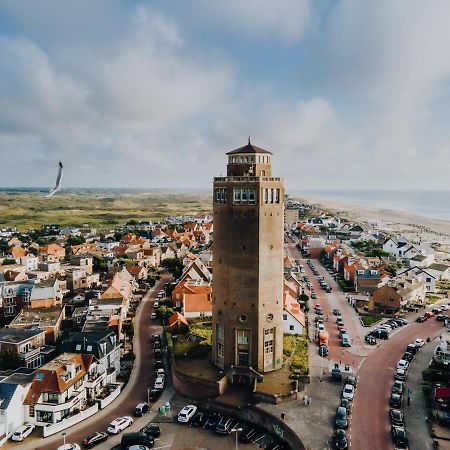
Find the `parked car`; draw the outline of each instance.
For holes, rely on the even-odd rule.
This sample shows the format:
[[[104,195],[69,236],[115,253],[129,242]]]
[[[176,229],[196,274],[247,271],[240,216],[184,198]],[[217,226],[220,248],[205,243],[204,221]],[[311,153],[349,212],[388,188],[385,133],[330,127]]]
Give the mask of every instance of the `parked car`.
[[[197,410],[197,406],[193,405],[187,405],[182,408],[178,415],[178,422],[184,423],[188,423],[194,415]]]
[[[356,377],[351,375],[350,375],[346,377],[345,384],[349,384],[355,387],[356,387],[357,381]]]
[[[406,352],[412,353],[414,356],[418,351],[418,349],[415,344],[408,344],[406,350]]]
[[[164,381],[165,379],[161,377],[157,377],[154,383],[154,389],[158,389],[160,390],[164,389]]]
[[[224,435],[229,434],[232,428],[231,427],[234,421],[232,418],[229,418],[223,417],[218,423],[215,428],[215,432],[220,435]]]
[[[317,328],[319,331],[324,330],[325,330],[325,326],[323,322],[317,322]]]
[[[204,428],[214,429],[222,418],[222,416],[221,414],[216,412],[213,412],[209,414],[208,413],[208,417],[204,425]]]
[[[403,413],[401,410],[397,409],[390,409],[389,416],[390,414],[390,420],[392,425],[401,426],[405,425],[404,424],[404,418]]]
[[[84,448],[88,448],[88,449],[92,448],[102,442],[106,441],[108,438],[108,434],[104,432],[94,432],[94,433],[87,435],[83,440],[83,444]]]
[[[337,316],[341,315],[341,314],[340,310],[336,308],[337,309],[333,309],[333,314]]]
[[[116,418],[115,420],[111,422],[107,429],[107,432],[111,434],[117,434],[119,433],[128,427],[132,425],[133,421],[132,417],[127,416],[123,416],[123,417]]]
[[[447,316],[442,314],[440,314],[435,317],[437,321],[439,321],[443,322],[443,321],[447,320]]]
[[[128,450],[134,446],[143,446],[147,448],[152,448],[154,445],[154,439],[153,437],[142,432],[131,432],[129,433],[125,433],[122,437],[120,445],[120,450]]]
[[[157,319],[157,315],[156,312],[152,312],[150,316],[151,321],[152,320],[156,320]]]
[[[322,356],[327,356],[329,351],[328,346],[324,345],[323,345],[319,347],[319,355]]]
[[[421,339],[416,339],[414,343],[417,348],[420,348],[424,346],[425,344],[425,340]]]
[[[407,372],[403,369],[397,369],[397,370],[394,376],[394,379],[400,381],[404,381],[406,380],[406,376]]]
[[[399,361],[397,365],[397,369],[402,369],[406,371],[409,367],[409,362],[403,359]]]
[[[348,449],[348,442],[345,431],[342,429],[337,429],[334,434],[333,439],[333,444],[334,448],[340,450],[344,450]]]
[[[336,413],[334,423],[334,427],[337,429],[347,429],[348,427],[348,423],[347,412],[345,408],[340,406],[336,409]]]
[[[410,362],[413,360],[414,356],[415,355],[409,352],[404,352],[403,357],[402,355],[402,359],[407,361]]]
[[[338,316],[336,320],[336,324],[339,325],[344,325],[344,322],[341,316]]]
[[[345,407],[348,415],[350,412],[351,406],[351,402],[347,399],[346,398],[342,398],[340,401],[339,407],[340,406]]]
[[[160,301],[156,300],[154,302],[154,307],[155,309],[159,308],[159,302]]]
[[[80,446],[76,443],[67,443],[63,445],[58,447],[56,450],[81,450]]]
[[[153,402],[157,400],[160,396],[162,392],[160,389],[151,389],[149,393],[149,400]]]
[[[141,431],[147,435],[154,437],[152,438],[159,437],[161,433],[160,428],[158,425],[150,424],[141,429],[143,430]]]
[[[424,317],[426,317],[426,319],[430,318],[434,316],[433,312],[429,311],[428,311],[424,313]]]
[[[441,311],[441,309],[439,308],[434,308],[430,311],[434,314],[439,314]]]
[[[402,402],[402,396],[399,394],[391,393],[390,400],[390,406],[392,406],[394,408],[401,408]]]
[[[371,335],[366,335],[365,337],[365,341],[370,345],[376,345],[377,341],[376,342],[376,338]]]
[[[12,435],[11,440],[18,442],[22,441],[31,434],[35,427],[35,425],[28,423],[18,427]]]
[[[404,428],[402,427],[396,426],[392,426],[391,428],[391,432],[392,438],[394,443],[397,448],[407,448],[408,446],[408,439]]]
[[[351,384],[346,384],[342,392],[342,397],[351,401],[354,397],[354,393],[355,389]]]
[[[137,404],[134,410],[134,415],[137,416],[142,416],[146,413],[148,412],[149,408],[148,404],[144,402]]]
[[[391,392],[394,393],[399,394],[403,394],[404,388],[404,383],[401,381],[395,381],[391,389]]]
[[[427,320],[427,316],[423,315],[420,315],[422,316],[418,316],[416,319],[416,322],[421,323],[425,322]]]

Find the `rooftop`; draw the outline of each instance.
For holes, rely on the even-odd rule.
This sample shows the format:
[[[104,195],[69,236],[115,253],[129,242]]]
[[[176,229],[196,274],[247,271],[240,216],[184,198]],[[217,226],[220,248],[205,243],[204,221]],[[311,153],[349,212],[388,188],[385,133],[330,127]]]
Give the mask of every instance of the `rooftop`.
[[[259,153],[268,154],[272,154],[271,152],[258,147],[251,144],[250,139],[249,140],[248,144],[244,146],[226,153],[227,155],[238,154],[255,154]]]
[[[44,331],[40,329],[24,329],[6,328],[2,328],[0,331],[0,342],[13,344],[17,344],[40,334]]]
[[[62,313],[63,307],[61,306],[46,307],[38,308],[33,308],[23,309],[16,318],[12,321],[10,325],[21,324],[26,324],[53,325],[57,322]]]

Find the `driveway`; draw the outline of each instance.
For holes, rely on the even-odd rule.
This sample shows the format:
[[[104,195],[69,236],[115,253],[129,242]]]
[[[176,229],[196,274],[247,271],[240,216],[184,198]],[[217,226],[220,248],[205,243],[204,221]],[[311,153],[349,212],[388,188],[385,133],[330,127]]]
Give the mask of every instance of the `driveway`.
[[[108,407],[87,419],[65,430],[67,434],[66,441],[81,444],[84,437],[92,432],[106,430],[110,422],[119,416],[131,415],[136,404],[147,400],[147,387],[153,387],[154,382],[153,351],[151,343],[151,334],[163,331],[162,327],[149,319],[150,314],[153,310],[153,303],[159,291],[169,279],[169,275],[163,275],[156,285],[145,295],[135,317],[135,323],[133,344],[136,357],[130,379],[120,396]],[[53,450],[63,443],[62,433],[58,433],[47,438],[32,439],[21,444],[9,444],[8,448],[20,448],[20,450]],[[128,430],[140,429],[141,418],[132,425]],[[108,440],[110,444],[117,438],[120,443],[120,437]],[[143,426],[149,419],[142,418]],[[112,445],[105,445],[108,450]],[[103,448],[100,444],[97,449]]]

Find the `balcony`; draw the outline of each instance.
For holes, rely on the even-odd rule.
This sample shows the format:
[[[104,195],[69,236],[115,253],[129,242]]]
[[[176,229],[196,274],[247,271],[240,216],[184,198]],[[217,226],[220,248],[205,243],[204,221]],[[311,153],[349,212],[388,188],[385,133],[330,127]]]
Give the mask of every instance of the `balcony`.
[[[230,176],[228,177],[214,177],[214,182],[262,182],[260,181],[269,182],[279,182],[283,181],[283,177],[259,177],[249,176],[241,177]]]
[[[40,355],[40,349],[39,347],[30,350],[26,352],[23,352],[18,354],[19,358],[25,360],[29,360],[34,358]]]
[[[107,373],[108,372],[104,371],[100,373],[88,374],[88,377],[86,381],[86,388],[92,388],[96,387],[99,383],[106,378]]]

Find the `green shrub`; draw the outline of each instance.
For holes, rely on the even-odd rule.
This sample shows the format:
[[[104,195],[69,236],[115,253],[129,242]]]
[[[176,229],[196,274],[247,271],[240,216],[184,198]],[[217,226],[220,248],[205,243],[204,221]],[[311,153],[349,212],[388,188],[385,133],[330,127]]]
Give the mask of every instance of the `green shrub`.
[[[173,343],[172,336],[170,332],[165,332],[165,335],[167,344],[167,348],[170,354],[173,354],[174,348]]]

